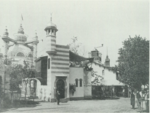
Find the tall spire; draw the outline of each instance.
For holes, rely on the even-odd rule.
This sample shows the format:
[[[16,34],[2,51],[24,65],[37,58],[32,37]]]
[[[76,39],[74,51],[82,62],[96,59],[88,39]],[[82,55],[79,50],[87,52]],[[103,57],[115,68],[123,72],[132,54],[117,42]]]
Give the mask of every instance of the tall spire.
[[[37,36],[37,31],[35,29],[35,36]]]
[[[9,35],[7,28],[7,27],[6,25],[4,35],[7,36]]]
[[[108,55],[108,46],[107,48],[107,57]]]
[[[51,12],[50,19],[51,24],[52,22],[52,14]]]
[[[22,24],[20,24],[20,28],[18,29],[18,33],[24,34],[24,30],[22,26]]]
[[[20,24],[24,23],[23,22],[23,17],[21,13],[21,20]]]

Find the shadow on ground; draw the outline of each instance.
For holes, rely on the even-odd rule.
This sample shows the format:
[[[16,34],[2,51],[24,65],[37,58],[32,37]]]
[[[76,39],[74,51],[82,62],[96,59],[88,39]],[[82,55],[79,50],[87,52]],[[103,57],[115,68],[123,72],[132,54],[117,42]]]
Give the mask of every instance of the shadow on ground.
[[[33,107],[32,108],[37,106],[41,106],[39,104],[39,102],[37,102],[29,100],[26,101],[24,100],[17,101],[19,100],[13,102],[13,104],[9,103],[8,103],[2,108],[0,108],[0,112],[4,112],[9,110],[12,109],[14,110],[15,109],[27,107],[25,108],[29,107]]]
[[[106,97],[102,98],[96,97],[91,98],[94,100],[113,100],[120,99],[120,97]]]

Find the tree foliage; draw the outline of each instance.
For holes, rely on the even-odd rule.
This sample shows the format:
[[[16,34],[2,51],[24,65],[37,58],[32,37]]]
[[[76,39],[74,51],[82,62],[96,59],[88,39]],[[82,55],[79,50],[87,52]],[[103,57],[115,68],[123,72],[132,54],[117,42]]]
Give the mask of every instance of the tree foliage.
[[[77,37],[73,37],[72,40],[73,41],[69,44],[68,45],[70,49],[70,51],[71,51],[76,54],[83,56],[85,56],[86,52],[85,48],[83,47],[82,43],[80,43],[78,42],[78,38]]]
[[[139,36],[135,36],[134,38],[129,38],[123,42],[123,47],[119,49],[118,66],[119,72],[121,76],[121,81],[129,85],[134,88],[139,89],[141,88],[141,85],[145,85],[149,83],[149,41]]]
[[[32,78],[36,77],[35,76],[35,72],[36,73],[35,69],[29,68],[29,66],[25,64],[24,66],[17,64],[19,65],[13,65],[9,66],[8,70],[7,70],[9,74],[10,78],[10,90],[15,90],[19,89],[19,84],[21,84],[23,79]]]

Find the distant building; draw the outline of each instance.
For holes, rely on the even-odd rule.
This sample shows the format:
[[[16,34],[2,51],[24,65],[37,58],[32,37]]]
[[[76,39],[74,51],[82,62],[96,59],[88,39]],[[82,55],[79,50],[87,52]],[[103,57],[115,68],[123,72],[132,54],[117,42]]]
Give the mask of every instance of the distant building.
[[[102,63],[102,55],[97,49],[95,50],[94,50],[90,52],[89,53],[89,58],[94,58],[94,60],[95,62]]]
[[[105,67],[110,67],[110,60],[107,54],[105,61]]]

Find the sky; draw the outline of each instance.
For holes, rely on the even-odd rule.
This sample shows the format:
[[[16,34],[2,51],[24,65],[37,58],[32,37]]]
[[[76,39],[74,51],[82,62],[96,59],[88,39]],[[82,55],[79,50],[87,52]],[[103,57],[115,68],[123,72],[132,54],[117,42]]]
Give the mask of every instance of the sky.
[[[149,40],[149,0],[1,0],[0,3],[0,44],[1,52],[4,52],[4,44],[1,38],[7,26],[10,38],[14,38],[14,36],[17,32],[21,22],[24,29],[25,34],[28,36],[28,40],[32,40],[35,35],[36,31],[40,42],[38,46],[39,52],[41,47],[41,40],[46,37],[46,33],[45,33],[44,29],[50,20],[50,16],[52,12],[52,22],[56,24],[58,29],[57,36],[57,44],[66,45],[71,43],[73,37],[77,37],[78,41],[77,43],[81,43],[79,54],[82,56],[83,52],[85,57],[88,57],[88,53],[96,47],[103,45],[103,47],[97,48],[102,54],[102,63],[104,63],[107,53],[110,59],[110,65],[113,66],[117,64],[118,54],[118,50],[123,46],[122,42],[130,37],[129,36],[133,37],[136,35],[140,35],[140,36]],[[21,21],[21,14],[23,17],[23,21]]]

